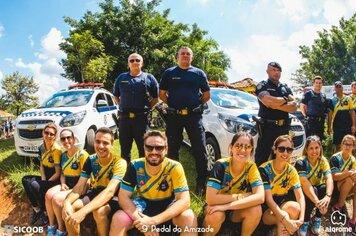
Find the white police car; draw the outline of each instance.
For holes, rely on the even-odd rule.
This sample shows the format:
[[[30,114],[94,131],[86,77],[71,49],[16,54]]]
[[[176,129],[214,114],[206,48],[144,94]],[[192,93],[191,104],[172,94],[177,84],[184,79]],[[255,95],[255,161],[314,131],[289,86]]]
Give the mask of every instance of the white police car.
[[[102,87],[103,83],[87,83],[85,84],[78,84],[70,86],[67,90],[58,92],[54,94],[38,108],[31,109],[24,112],[19,115],[15,122],[16,126],[14,135],[16,150],[19,155],[24,156],[37,156],[38,147],[42,142],[42,131],[45,125],[50,122],[54,122],[58,128],[57,140],[59,141],[59,134],[62,129],[67,128],[73,131],[76,138],[76,145],[83,147],[90,153],[94,153],[94,141],[95,131],[99,128],[105,126],[111,128],[115,134],[117,132],[116,119],[118,108],[113,95]]]
[[[224,88],[211,88],[211,99],[207,102],[208,107],[203,114],[203,125],[205,129],[206,139],[206,146],[208,154],[208,169],[210,170],[217,159],[229,156],[229,150],[228,148],[234,134],[239,131],[248,131],[254,136],[254,145],[256,148],[258,136],[252,116],[257,116],[259,106],[257,97],[245,92],[237,90]],[[292,115],[290,115],[292,120],[290,134],[293,136],[294,146],[293,158],[299,156],[302,154],[306,138],[304,128],[299,119]],[[184,141],[189,144],[189,140],[185,134]]]

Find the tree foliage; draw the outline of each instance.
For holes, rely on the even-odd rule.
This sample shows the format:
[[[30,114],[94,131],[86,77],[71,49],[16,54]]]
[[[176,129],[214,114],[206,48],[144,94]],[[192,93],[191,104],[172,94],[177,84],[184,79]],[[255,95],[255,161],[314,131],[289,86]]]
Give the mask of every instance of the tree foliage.
[[[38,91],[39,87],[36,83],[32,77],[24,76],[18,72],[14,72],[13,74],[5,77],[1,82],[1,88],[5,91],[5,95],[2,96],[1,101],[2,99],[1,105],[1,109],[7,110],[7,111],[12,113],[18,115],[25,110],[38,105],[38,97],[33,95]]]
[[[354,14],[348,21],[343,18],[339,21],[339,26],[332,26],[331,31],[324,30],[318,33],[318,38],[314,40],[313,46],[309,47],[304,45],[300,47],[300,53],[305,62],[300,63],[300,67],[296,72],[293,79],[301,87],[311,84],[311,79],[316,75],[321,75],[324,80],[324,84],[329,85],[338,80],[342,81],[343,83],[348,84],[355,80],[356,76],[356,39],[355,35],[356,29],[356,14]]]
[[[75,81],[82,81],[83,74],[82,65],[85,64],[91,71],[95,71],[98,63],[101,70],[106,70],[103,67],[105,59],[99,59],[100,63],[96,62],[88,63],[88,59],[92,54],[84,54],[84,59],[78,56],[73,43],[77,34],[82,35],[89,31],[94,39],[101,43],[94,47],[90,47],[91,49],[102,48],[98,45],[104,46],[101,52],[115,59],[108,69],[106,84],[110,88],[118,74],[127,71],[127,59],[130,53],[136,52],[142,55],[144,59],[144,70],[155,75],[158,79],[165,69],[176,65],[176,52],[180,46],[190,46],[194,52],[195,58],[192,64],[203,69],[211,80],[228,80],[225,71],[230,65],[230,60],[219,48],[218,42],[210,38],[206,38],[208,32],[201,30],[195,23],[191,27],[185,24],[177,23],[168,19],[169,9],[159,12],[155,9],[160,4],[160,0],[153,0],[148,2],[143,0],[119,0],[118,6],[114,6],[113,0],[106,0],[99,4],[102,11],[94,13],[89,11],[78,21],[65,16],[65,22],[69,24],[72,29],[68,38],[60,46],[62,50],[66,52],[68,57],[62,61],[65,72],[64,76]],[[97,58],[99,55],[93,55]]]

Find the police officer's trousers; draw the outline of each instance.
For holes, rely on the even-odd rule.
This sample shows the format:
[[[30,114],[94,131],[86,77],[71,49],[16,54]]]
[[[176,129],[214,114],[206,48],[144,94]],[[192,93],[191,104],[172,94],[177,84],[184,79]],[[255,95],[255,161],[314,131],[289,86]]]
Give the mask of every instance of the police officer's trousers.
[[[312,135],[316,135],[321,139],[319,140],[323,140],[324,136],[324,127],[325,119],[323,118],[319,119],[321,120],[313,119],[308,119],[307,123],[306,132],[306,136],[308,137]]]
[[[119,137],[121,152],[121,157],[125,159],[129,163],[131,159],[131,152],[133,140],[135,141],[138,151],[140,157],[145,157],[144,148],[144,144],[143,137],[146,131],[149,129],[148,124],[147,115],[141,115],[134,118],[130,118],[127,116],[120,116],[119,123]]]
[[[166,133],[168,140],[168,157],[172,159],[179,160],[179,151],[183,138],[183,129],[185,128],[191,143],[193,155],[195,159],[195,163],[197,172],[197,184],[205,184],[208,172],[207,169],[207,161],[206,142],[204,130],[202,122],[202,115],[198,113],[192,113],[187,115],[168,115],[166,123],[167,124]]]
[[[272,125],[264,125],[262,129],[262,138],[260,137],[259,136],[255,155],[255,162],[257,166],[259,166],[263,163],[267,161],[271,153],[273,144],[277,137],[281,135],[284,135],[289,133],[290,127],[289,125],[280,126]]]

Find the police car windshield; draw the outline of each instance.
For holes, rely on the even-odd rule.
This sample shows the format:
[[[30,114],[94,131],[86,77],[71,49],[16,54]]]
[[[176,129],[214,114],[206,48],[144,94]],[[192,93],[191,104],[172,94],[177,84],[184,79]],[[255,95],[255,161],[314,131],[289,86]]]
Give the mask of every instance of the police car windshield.
[[[72,90],[74,91],[70,91],[60,92],[55,94],[42,104],[39,108],[44,108],[63,107],[75,107],[84,105],[88,103],[93,94],[93,91],[88,91]]]
[[[236,90],[224,89],[212,89],[211,92],[211,98],[212,102],[218,106],[226,108],[237,109],[243,109],[258,110],[259,108],[258,102],[256,97],[248,93]]]

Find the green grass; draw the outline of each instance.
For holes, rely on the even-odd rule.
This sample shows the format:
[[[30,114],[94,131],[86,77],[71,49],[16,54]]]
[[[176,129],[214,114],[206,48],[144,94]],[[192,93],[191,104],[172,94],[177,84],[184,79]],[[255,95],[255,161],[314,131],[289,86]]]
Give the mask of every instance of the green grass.
[[[16,152],[13,139],[6,140],[0,140],[0,170],[8,174],[7,178],[10,180],[11,186],[16,193],[24,193],[23,187],[21,181],[23,176],[31,174],[35,175],[39,175],[39,168],[27,160],[27,165],[25,162],[26,158],[18,156]],[[183,145],[180,151],[180,159],[185,171],[185,172],[190,190],[195,190],[195,184],[196,177],[195,164],[194,159],[190,152],[189,148]],[[197,196],[193,193],[191,193],[191,207],[196,214],[200,216],[202,213],[202,208],[205,202],[201,197]],[[120,153],[119,143],[117,139],[114,143],[113,153]],[[133,159],[138,158],[138,153],[136,145],[133,145],[132,151],[132,155]]]

